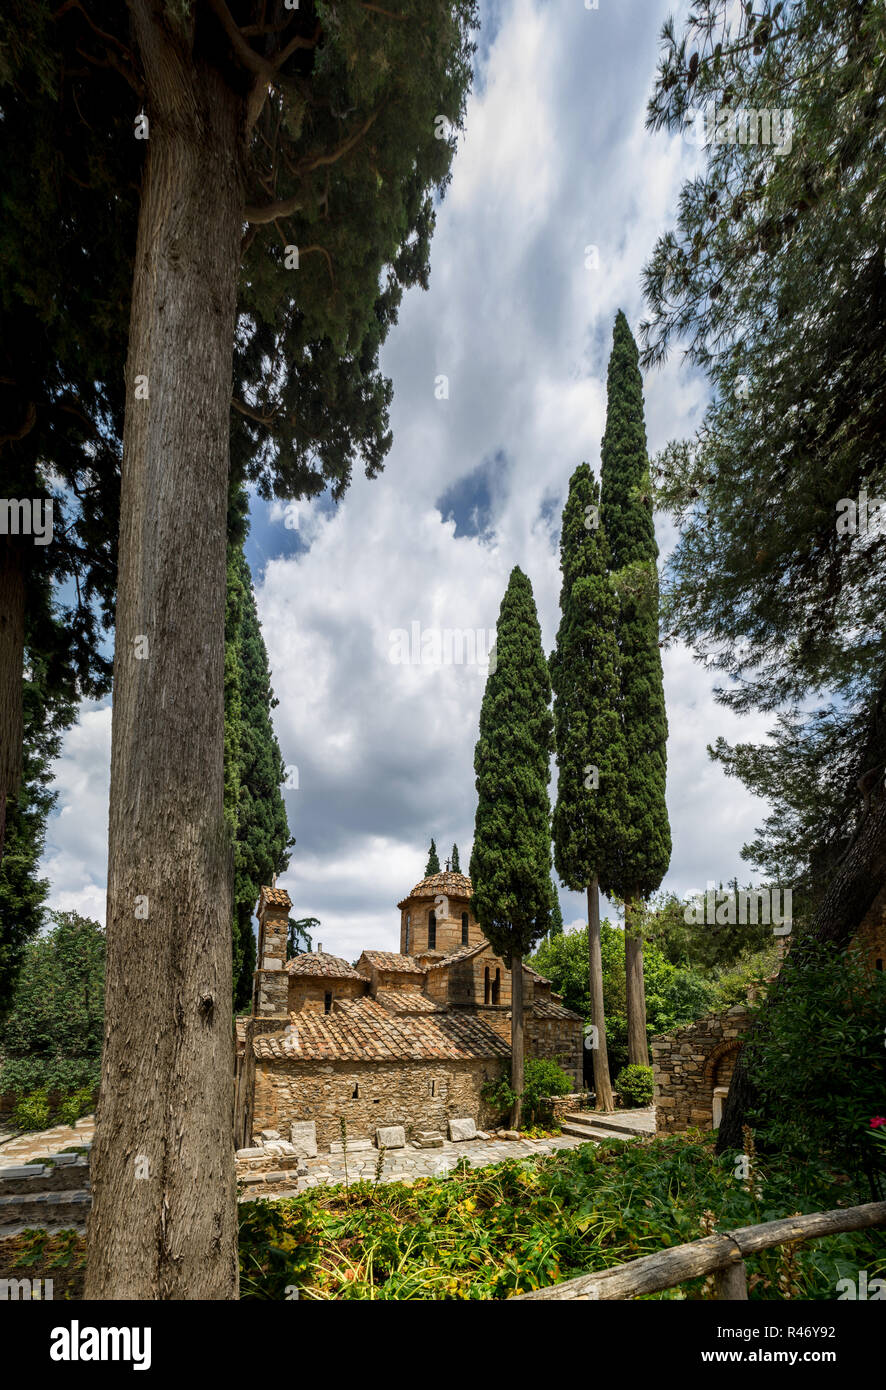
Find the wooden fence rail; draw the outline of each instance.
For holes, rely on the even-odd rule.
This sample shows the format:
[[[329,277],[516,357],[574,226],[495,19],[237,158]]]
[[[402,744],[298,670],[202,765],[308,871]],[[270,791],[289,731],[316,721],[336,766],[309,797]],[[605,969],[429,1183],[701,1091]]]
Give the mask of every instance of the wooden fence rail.
[[[508,1301],[547,1300],[623,1300],[668,1289],[688,1280],[713,1273],[717,1276],[716,1298],[731,1300],[748,1299],[745,1257],[765,1249],[835,1234],[886,1225],[886,1202],[876,1202],[854,1207],[786,1218],[712,1235],[691,1243],[669,1248],[605,1270],[581,1276],[561,1284],[519,1295]]]

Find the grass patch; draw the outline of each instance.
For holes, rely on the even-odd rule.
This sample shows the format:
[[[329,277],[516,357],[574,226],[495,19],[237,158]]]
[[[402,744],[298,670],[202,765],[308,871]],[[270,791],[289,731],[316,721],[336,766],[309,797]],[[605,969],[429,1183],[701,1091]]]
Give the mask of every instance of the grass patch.
[[[690,1134],[650,1140],[608,1141],[538,1159],[511,1160],[490,1167],[412,1182],[315,1189],[289,1200],[243,1204],[241,1208],[241,1298],[282,1299],[294,1285],[303,1299],[502,1299],[700,1238],[707,1233],[856,1202],[845,1181],[817,1172],[753,1171],[750,1185],[734,1177],[732,1161],[714,1157],[712,1135]],[[837,1279],[866,1267],[871,1277],[885,1265],[881,1233],[834,1236],[807,1246],[764,1252],[748,1261],[751,1299],[835,1299]],[[710,1283],[698,1279],[654,1298],[710,1298]]]

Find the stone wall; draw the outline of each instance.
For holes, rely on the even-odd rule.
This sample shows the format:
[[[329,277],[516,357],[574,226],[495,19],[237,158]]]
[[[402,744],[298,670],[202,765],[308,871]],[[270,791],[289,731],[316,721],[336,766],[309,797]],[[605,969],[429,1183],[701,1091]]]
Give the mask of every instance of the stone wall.
[[[652,1050],[654,1073],[654,1098],[657,1132],[677,1132],[692,1127],[711,1129],[713,1116],[713,1091],[715,1086],[728,1086],[740,1048],[740,1040],[750,1023],[750,1014],[746,1005],[738,1004],[726,1011],[707,1015],[688,1027],[652,1038]]]
[[[581,1086],[583,1079],[583,1025],[581,1020],[558,1019],[530,1016],[525,1019],[525,1033],[524,1056],[556,1061],[577,1086]]]
[[[266,1128],[275,1129],[288,1139],[288,1124],[294,1120],[315,1120],[318,1144],[323,1149],[340,1140],[340,1119],[345,1117],[349,1137],[373,1139],[379,1126],[404,1125],[409,1139],[416,1130],[445,1130],[449,1118],[473,1117],[480,1128],[495,1119],[480,1097],[484,1083],[501,1075],[507,1063],[498,1059],[455,1061],[393,1061],[388,1063],[349,1061],[270,1061],[256,1060],[253,1133]]]
[[[367,993],[368,987],[364,981],[348,978],[301,975],[289,975],[288,1008],[290,1012],[308,1011],[321,1014],[325,1012],[326,993],[332,994],[333,1008],[337,1000],[350,1000],[360,997]]]

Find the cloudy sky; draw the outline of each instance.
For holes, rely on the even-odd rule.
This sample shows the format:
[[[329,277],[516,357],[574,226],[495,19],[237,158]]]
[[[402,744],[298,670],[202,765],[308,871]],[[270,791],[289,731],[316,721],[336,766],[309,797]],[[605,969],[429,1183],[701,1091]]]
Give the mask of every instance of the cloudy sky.
[[[560,515],[571,471],[584,459],[597,471],[605,417],[605,378],[615,312],[623,307],[636,334],[643,312],[640,273],[658,235],[672,224],[679,186],[703,155],[681,138],[644,131],[645,106],[654,80],[661,23],[684,0],[560,0],[484,0],[475,84],[448,194],[438,212],[429,292],[410,292],[381,360],[394,385],[394,444],[383,475],[370,483],[358,475],[340,508],[254,504],[249,552],[276,696],[275,727],[294,785],[284,791],[296,851],[284,878],[297,916],[316,915],[324,948],[352,959],[365,947],[396,949],[400,932],[395,904],[422,876],[432,834],[443,857],[456,840],[466,869],[476,808],[472,756],[487,667],[446,650],[445,631],[475,631],[484,657],[510,570],[519,564],[533,583],[546,651],[552,648],[558,620]],[[766,810],[706,757],[715,736],[760,738],[764,721],[733,716],[714,702],[709,676],[678,646],[663,655],[669,726],[667,795],[675,850],[664,886],[681,894],[747,871],[739,852]],[[110,708],[86,705],[58,761],[59,806],[49,828],[44,870],[52,882],[51,904],[104,918]],[[677,359],[644,381],[650,453],[697,428],[705,402],[705,383]],[[398,633],[423,635],[425,660],[404,664]],[[560,890],[565,922],[583,921],[583,899]],[[674,541],[670,524],[660,517],[657,532],[664,557]]]

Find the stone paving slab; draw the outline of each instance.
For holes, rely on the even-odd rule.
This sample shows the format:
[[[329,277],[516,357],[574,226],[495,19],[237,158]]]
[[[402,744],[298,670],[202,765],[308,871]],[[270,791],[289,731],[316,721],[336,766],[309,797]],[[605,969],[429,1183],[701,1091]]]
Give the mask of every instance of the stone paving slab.
[[[411,1182],[418,1178],[441,1176],[452,1171],[462,1159],[472,1168],[479,1168],[513,1159],[544,1156],[560,1150],[577,1148],[587,1141],[565,1135],[545,1139],[510,1141],[493,1141],[444,1142],[443,1149],[427,1150],[410,1148],[386,1153],[381,1182]],[[345,1182],[344,1164],[340,1154],[323,1155],[304,1161],[309,1176],[299,1179],[297,1190],[294,1185],[282,1190],[249,1192],[247,1200],[277,1200],[295,1195],[298,1190],[321,1185],[339,1185]],[[364,1178],[375,1180],[376,1163],[362,1163],[356,1158],[348,1163],[348,1181],[354,1182]]]
[[[74,1145],[84,1145],[91,1142],[94,1134],[94,1116],[88,1116],[78,1120],[75,1126],[59,1125],[40,1132],[30,1132],[13,1137],[8,1131],[0,1131],[0,1169],[19,1166],[32,1158],[59,1152]]]

